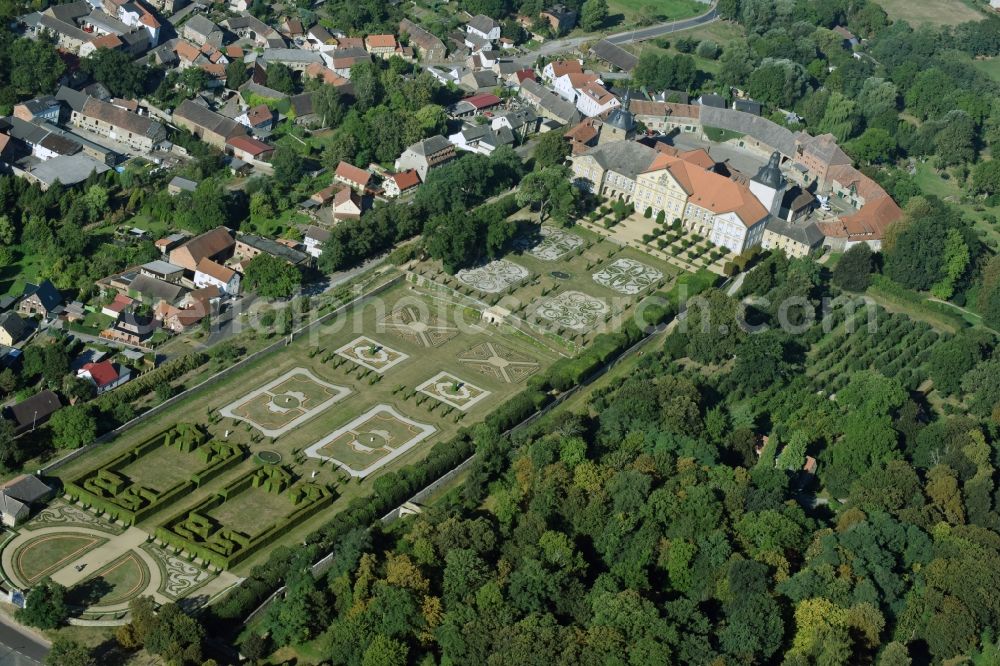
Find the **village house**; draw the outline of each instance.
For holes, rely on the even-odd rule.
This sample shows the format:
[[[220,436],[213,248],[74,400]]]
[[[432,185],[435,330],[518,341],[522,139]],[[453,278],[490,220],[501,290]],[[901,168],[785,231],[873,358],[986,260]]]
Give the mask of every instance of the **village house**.
[[[180,32],[180,36],[184,39],[200,47],[205,44],[210,44],[217,47],[222,45],[224,35],[221,28],[203,15],[199,14],[193,14],[181,27]]]
[[[250,14],[243,15],[227,19],[222,24],[241,39],[246,39],[252,41],[256,47],[269,49],[276,48],[285,48],[286,44],[285,40],[278,31]]]
[[[13,421],[15,434],[19,435],[45,423],[55,411],[61,408],[61,403],[58,397],[53,391],[46,389],[18,403],[6,408],[6,415]]]
[[[397,197],[419,186],[420,180],[418,173],[414,170],[408,170],[398,173],[392,174],[384,180],[383,187],[385,196],[390,197]]]
[[[305,249],[306,253],[316,258],[322,255],[322,247],[328,241],[331,236],[331,232],[327,229],[312,225],[309,225],[303,235]]]
[[[50,95],[45,95],[14,105],[12,113],[13,117],[29,122],[36,120],[44,120],[53,123],[58,123],[60,117],[61,105],[58,99]]]
[[[567,33],[576,26],[578,18],[578,12],[561,4],[556,4],[542,11],[539,16],[548,22],[551,32],[556,35],[563,35]]]
[[[233,120],[215,112],[202,105],[190,100],[184,100],[173,113],[173,122],[189,131],[202,141],[222,151],[226,151],[227,141],[232,137],[246,134],[246,128]]]
[[[495,42],[500,38],[501,30],[500,24],[495,20],[485,15],[479,14],[470,19],[466,26],[466,32],[467,34],[489,42]]]
[[[352,165],[344,161],[340,161],[336,167],[333,180],[335,182],[344,184],[351,188],[363,193],[367,190],[372,182],[373,176],[370,172]]]
[[[331,202],[332,208],[332,215],[335,220],[346,220],[359,219],[363,212],[363,199],[350,187],[345,186],[336,191]]]
[[[125,310],[119,316],[113,326],[101,332],[100,337],[113,341],[134,346],[142,346],[152,335],[159,326],[158,322],[152,318],[142,316]]]
[[[199,260],[196,266],[193,283],[198,288],[216,286],[222,293],[232,296],[238,295],[240,288],[240,275],[235,271],[206,257]]]
[[[425,61],[434,61],[443,60],[448,52],[444,42],[426,30],[408,19],[403,19],[399,25],[399,34],[408,36],[409,45],[413,47],[420,58]]]
[[[391,34],[379,34],[377,35],[370,35],[365,38],[365,49],[372,55],[383,59],[387,59],[396,53],[397,45],[395,36]]]
[[[538,114],[543,118],[565,125],[574,124],[580,121],[581,115],[575,104],[565,100],[557,93],[535,81],[526,79],[522,83],[519,93],[520,97],[534,106]]]
[[[140,266],[139,271],[141,275],[146,275],[171,284],[179,284],[183,277],[184,268],[162,260],[155,260]]]
[[[157,149],[167,138],[166,127],[146,116],[142,116],[91,96],[80,111],[73,110],[71,114],[71,123],[94,133],[124,144],[139,152],[147,153]]]
[[[394,167],[397,172],[411,169],[417,171],[422,182],[426,181],[428,171],[456,157],[455,147],[444,136],[436,135],[413,144],[405,149],[401,155],[395,162]]]
[[[5,527],[14,528],[29,518],[33,508],[42,504],[54,496],[55,490],[47,485],[34,475],[22,474],[7,481],[0,485],[0,520]]]
[[[28,282],[23,289],[22,296],[17,308],[17,312],[26,317],[38,316],[44,318],[57,314],[63,303],[63,299],[60,293],[48,279],[37,285]]]
[[[96,363],[87,363],[77,373],[77,377],[91,382],[95,387],[98,395],[122,385],[131,380],[131,371],[128,367],[113,363],[109,360],[104,360]]]
[[[33,329],[30,323],[21,318],[17,313],[9,311],[0,314],[0,345],[8,346],[13,346],[28,337]]]
[[[582,63],[578,60],[555,60],[546,64],[542,70],[542,78],[545,83],[551,85],[560,77],[570,74],[583,74],[583,70]]]
[[[224,261],[232,256],[235,248],[235,241],[229,230],[224,227],[218,227],[194,238],[173,249],[169,253],[169,262],[184,269],[187,274],[193,274],[197,269],[198,263],[205,258],[215,261]]]
[[[274,147],[253,137],[245,135],[237,135],[229,138],[226,143],[227,151],[235,157],[248,162],[257,161],[268,161],[275,151]]]
[[[576,88],[576,107],[584,116],[591,117],[598,116],[607,112],[614,108],[619,107],[621,103],[618,98],[606,89],[597,81],[592,81],[580,88]]]

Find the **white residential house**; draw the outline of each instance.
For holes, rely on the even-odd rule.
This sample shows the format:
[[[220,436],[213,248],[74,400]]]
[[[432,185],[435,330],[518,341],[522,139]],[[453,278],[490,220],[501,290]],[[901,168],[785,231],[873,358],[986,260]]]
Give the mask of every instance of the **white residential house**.
[[[581,113],[588,117],[598,116],[622,105],[618,98],[602,86],[599,81],[592,81],[581,88],[577,88],[576,106]]]
[[[194,283],[197,288],[216,287],[223,293],[232,296],[238,295],[240,290],[240,274],[235,271],[207,258],[203,258],[197,264],[194,276]]]
[[[481,14],[473,17],[466,25],[466,34],[491,42],[499,40],[501,33],[501,26],[496,20]]]
[[[329,240],[331,233],[329,230],[315,226],[309,226],[304,235],[304,241],[305,251],[310,255],[317,258],[321,256],[323,251],[323,245]]]

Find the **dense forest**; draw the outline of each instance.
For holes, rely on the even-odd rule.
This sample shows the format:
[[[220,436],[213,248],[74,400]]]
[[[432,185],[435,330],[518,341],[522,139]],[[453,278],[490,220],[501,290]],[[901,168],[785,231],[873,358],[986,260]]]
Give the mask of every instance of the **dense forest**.
[[[472,434],[479,454],[467,482],[447,500],[387,531],[353,531],[338,542],[334,567],[319,581],[304,573],[289,575],[289,593],[269,610],[262,628],[275,646],[311,641],[332,664],[873,664],[939,663],[962,654],[995,664],[994,631],[1000,621],[1000,518],[994,468],[998,423],[1000,361],[994,336],[970,329],[952,335],[875,306],[863,307],[838,285],[867,281],[871,257],[863,251],[832,273],[812,262],[771,255],[752,271],[737,296],[771,304],[747,308],[745,323],[767,331],[752,333],[737,325],[738,300],[719,291],[707,291],[672,333],[574,409],[558,409],[542,423],[508,437],[486,424]],[[835,300],[823,322],[818,321],[823,298]]]

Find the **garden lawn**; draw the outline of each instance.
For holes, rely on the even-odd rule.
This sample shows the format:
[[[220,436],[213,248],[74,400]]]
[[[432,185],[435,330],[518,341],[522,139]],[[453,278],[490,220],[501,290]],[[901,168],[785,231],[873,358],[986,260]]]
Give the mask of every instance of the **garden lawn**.
[[[162,492],[182,481],[188,479],[194,474],[204,468],[205,464],[199,459],[195,453],[184,453],[173,447],[160,445],[122,469],[120,473],[126,476],[134,483]]]
[[[608,0],[608,21],[605,27],[612,26],[619,28],[626,26],[636,25],[636,19],[642,7],[651,7],[658,17],[663,17],[656,22],[671,21],[696,16],[709,10],[709,6],[696,0]]]
[[[267,529],[293,512],[296,508],[286,496],[290,489],[286,489],[280,493],[274,493],[258,488],[248,487],[247,489],[229,498],[219,506],[208,511],[207,515],[216,520],[226,527],[253,537]]]
[[[471,426],[487,416],[493,408],[524,388],[524,382],[510,383],[480,373],[457,361],[458,357],[483,341],[500,342],[537,362],[542,371],[556,359],[556,353],[531,338],[493,327],[481,328],[478,312],[458,308],[441,292],[429,298],[401,283],[366,303],[364,309],[339,316],[312,338],[307,336],[244,367],[220,381],[199,390],[160,413],[151,416],[110,443],[71,462],[59,470],[62,479],[74,479],[179,422],[196,423],[205,427],[213,438],[247,446],[252,453],[263,450],[275,450],[298,478],[312,480],[336,488],[337,500],[329,507],[281,536],[280,543],[299,542],[355,498],[370,494],[373,478],[423,459],[435,443],[452,438],[460,428]],[[437,432],[360,482],[347,479],[346,473],[330,464],[296,454],[331,433],[338,426],[380,404],[389,405],[410,419],[435,426]],[[306,368],[325,382],[350,388],[351,394],[326,411],[274,440],[261,434],[249,424],[220,416],[218,410],[295,368]],[[445,318],[453,322],[459,313],[466,323],[458,335],[433,348],[386,330],[378,323],[399,305],[404,297],[433,313],[440,304]],[[416,396],[406,397],[409,392],[444,369],[493,393],[490,400],[474,406],[461,417],[456,411],[446,415],[437,400],[428,399],[417,406]],[[408,359],[388,369],[380,380],[333,353],[361,334],[409,355]],[[258,465],[251,456],[166,508],[145,517],[137,527],[151,532],[172,516],[184,513]],[[167,458],[155,464],[141,461],[128,469],[131,476],[153,484]],[[233,568],[235,575],[245,575],[251,567],[266,559],[269,551],[265,547]],[[164,457],[184,455],[172,449]],[[183,470],[184,479],[192,470]]]

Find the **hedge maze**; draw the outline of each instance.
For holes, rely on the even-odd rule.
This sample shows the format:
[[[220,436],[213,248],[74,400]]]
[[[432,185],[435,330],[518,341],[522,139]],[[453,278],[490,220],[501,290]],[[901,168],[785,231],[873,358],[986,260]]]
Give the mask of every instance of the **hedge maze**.
[[[233,467],[246,457],[246,451],[240,446],[214,440],[208,441],[208,435],[198,427],[190,424],[178,424],[118,456],[109,462],[65,484],[65,491],[70,497],[127,525],[133,525],[185,496],[193,490],[203,485],[224,471]],[[132,478],[125,470],[155,453],[160,453],[164,449],[172,449],[180,454],[178,463],[187,463],[191,472],[164,488],[154,488],[148,483]]]
[[[169,519],[154,531],[156,538],[167,546],[183,550],[209,564],[223,569],[230,568],[262,547],[273,542],[282,534],[333,502],[335,495],[327,486],[306,482],[296,484],[296,478],[288,468],[276,465],[263,467],[248,472],[193,508]],[[266,507],[284,506],[291,510],[269,512],[263,507],[260,513],[244,512],[238,526],[226,524],[212,515],[227,504],[242,501],[250,505]],[[277,503],[268,500],[281,498]]]

